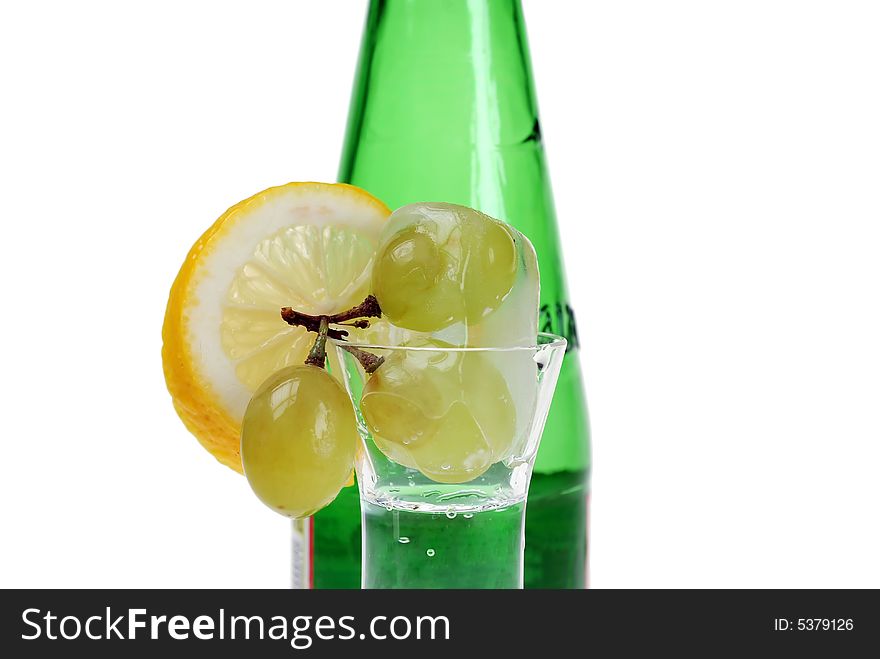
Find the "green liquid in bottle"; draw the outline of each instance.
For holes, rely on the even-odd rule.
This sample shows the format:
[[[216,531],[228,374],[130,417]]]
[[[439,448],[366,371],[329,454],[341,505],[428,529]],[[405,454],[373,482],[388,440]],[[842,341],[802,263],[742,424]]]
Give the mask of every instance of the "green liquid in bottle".
[[[562,369],[537,460],[526,511],[525,586],[540,588],[578,588],[586,586],[587,512],[590,464],[589,425],[577,352],[578,342],[574,316],[568,300],[551,192],[541,136],[522,11],[519,0],[371,0],[355,82],[339,180],[361,186],[393,208],[419,201],[443,201],[468,205],[512,224],[532,240],[538,255],[541,274],[541,312],[539,329],[567,336],[571,348]],[[337,501],[316,516],[314,527],[314,586],[319,588],[340,587],[358,588],[360,584],[360,522],[356,491],[349,487]]]

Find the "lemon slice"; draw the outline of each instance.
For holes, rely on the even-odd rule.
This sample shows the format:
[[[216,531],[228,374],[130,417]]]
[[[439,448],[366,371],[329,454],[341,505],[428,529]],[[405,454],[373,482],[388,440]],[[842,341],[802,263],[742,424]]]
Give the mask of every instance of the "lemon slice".
[[[302,328],[290,326],[279,317],[283,305],[314,315],[336,313],[360,303],[369,292],[372,263],[380,232],[390,211],[383,203],[357,187],[341,184],[291,183],[263,191],[229,209],[193,245],[171,288],[163,329],[163,366],[168,387],[176,409],[184,424],[221,463],[241,472],[239,445],[241,420],[252,392],[271,374],[284,367],[304,361],[315,337]]]

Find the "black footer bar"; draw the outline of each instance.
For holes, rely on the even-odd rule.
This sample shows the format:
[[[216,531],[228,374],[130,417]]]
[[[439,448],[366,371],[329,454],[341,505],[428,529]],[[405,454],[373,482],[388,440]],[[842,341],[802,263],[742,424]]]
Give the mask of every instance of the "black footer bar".
[[[72,652],[87,652],[90,657],[146,656],[191,657],[193,652],[234,652],[248,657],[339,656],[344,652],[387,652],[416,659],[427,657],[500,657],[507,653],[534,653],[541,658],[577,656],[612,656],[644,649],[710,657],[725,651],[783,650],[811,654],[877,648],[880,637],[880,595],[874,590],[458,591],[64,590],[8,590],[0,592],[0,647],[18,651],[4,656],[67,656]]]

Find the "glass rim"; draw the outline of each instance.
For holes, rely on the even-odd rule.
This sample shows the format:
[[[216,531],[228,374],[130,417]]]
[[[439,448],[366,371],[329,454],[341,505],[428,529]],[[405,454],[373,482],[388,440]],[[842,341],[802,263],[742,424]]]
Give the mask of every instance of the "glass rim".
[[[420,346],[392,345],[386,345],[374,343],[365,343],[329,338],[328,341],[337,347],[348,346],[363,350],[401,350],[427,352],[488,352],[497,353],[527,351],[531,352],[547,348],[565,348],[568,343],[566,338],[556,334],[545,332],[537,332],[537,339],[547,339],[544,343],[537,342],[528,345],[471,347],[467,346],[463,347],[454,346],[446,347]]]

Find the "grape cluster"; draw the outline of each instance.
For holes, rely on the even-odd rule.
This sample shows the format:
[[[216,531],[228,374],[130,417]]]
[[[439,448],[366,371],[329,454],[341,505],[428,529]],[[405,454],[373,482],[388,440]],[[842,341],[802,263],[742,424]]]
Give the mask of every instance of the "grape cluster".
[[[394,350],[381,361],[374,355],[359,355],[368,375],[359,406],[375,445],[387,458],[441,483],[470,482],[513,452],[517,434],[517,407],[505,376],[485,353],[466,350],[441,339],[450,326],[477,327],[505,304],[533,306],[530,296],[510,296],[522,268],[537,282],[536,266],[533,251],[527,240],[506,224],[471,209],[449,204],[414,204],[395,211],[385,226],[373,264],[372,289],[384,319],[410,333],[406,350]],[[312,514],[333,500],[350,476],[358,441],[354,411],[344,387],[322,367],[325,336],[341,336],[342,323],[328,330],[328,317],[310,317],[287,308],[282,314],[287,322],[321,332],[306,365],[285,368],[269,378],[253,395],[242,424],[242,461],[247,479],[261,500],[279,513],[298,518]],[[344,313],[337,316],[360,328],[355,314]],[[535,322],[538,307],[524,311],[522,317]],[[527,245],[529,251],[523,260],[520,245]],[[493,317],[506,324],[504,313]],[[535,329],[524,325],[524,335]]]

